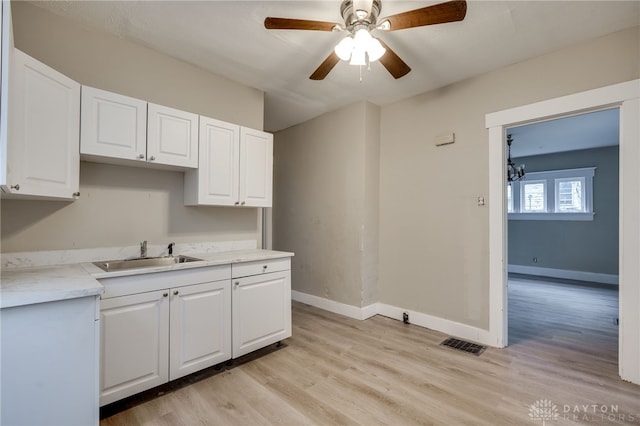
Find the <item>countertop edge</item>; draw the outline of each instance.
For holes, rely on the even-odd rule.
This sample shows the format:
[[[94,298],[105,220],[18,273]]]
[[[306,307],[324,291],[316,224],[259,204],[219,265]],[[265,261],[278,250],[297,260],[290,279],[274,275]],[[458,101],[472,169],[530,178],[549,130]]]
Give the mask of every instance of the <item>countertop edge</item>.
[[[87,262],[74,264],[19,268],[2,270],[2,283],[0,283],[0,309],[16,307],[83,297],[97,296],[104,292],[104,288],[98,280],[102,279],[205,267],[288,257],[293,257],[294,253],[280,251],[257,249],[249,249],[225,252],[200,254],[195,253],[190,255],[204,260],[194,262],[158,267],[142,268],[123,271],[105,272],[91,263]]]

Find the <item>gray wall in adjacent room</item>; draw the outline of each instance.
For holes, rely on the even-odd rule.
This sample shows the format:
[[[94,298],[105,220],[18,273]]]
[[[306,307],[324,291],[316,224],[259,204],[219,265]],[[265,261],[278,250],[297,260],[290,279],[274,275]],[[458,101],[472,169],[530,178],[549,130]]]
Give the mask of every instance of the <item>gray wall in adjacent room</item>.
[[[609,147],[536,156],[518,158],[516,163],[525,163],[528,172],[589,167],[596,167],[593,190],[593,203],[595,214],[593,221],[567,221],[509,220],[508,235],[509,264],[618,275],[618,241],[619,195],[618,186],[619,148]],[[539,262],[532,262],[535,256]]]

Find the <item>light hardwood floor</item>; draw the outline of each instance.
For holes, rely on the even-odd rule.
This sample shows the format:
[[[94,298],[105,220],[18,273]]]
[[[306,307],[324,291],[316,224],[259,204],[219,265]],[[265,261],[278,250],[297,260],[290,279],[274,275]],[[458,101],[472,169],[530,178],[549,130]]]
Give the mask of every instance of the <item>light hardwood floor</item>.
[[[640,424],[640,387],[620,380],[617,368],[617,327],[612,323],[617,314],[617,293],[613,290],[512,279],[510,283],[509,311],[511,346],[505,349],[489,348],[479,357],[438,346],[447,335],[379,316],[363,321],[354,320],[298,303],[293,304],[293,335],[282,348],[272,347],[206,378],[176,389],[103,419],[100,426],[125,425],[332,425],[337,424],[390,425],[430,424],[453,425],[541,425],[544,417],[547,425],[574,424]],[[531,419],[531,406],[545,399],[557,409]]]

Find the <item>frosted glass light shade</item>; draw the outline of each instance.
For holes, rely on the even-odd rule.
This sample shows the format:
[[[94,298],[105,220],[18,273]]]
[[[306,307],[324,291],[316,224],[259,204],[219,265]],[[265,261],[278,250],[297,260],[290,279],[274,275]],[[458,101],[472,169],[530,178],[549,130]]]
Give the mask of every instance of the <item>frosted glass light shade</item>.
[[[373,62],[378,60],[386,53],[386,49],[382,45],[378,39],[372,38],[367,48],[367,52],[369,57],[369,61]]]
[[[348,36],[344,38],[335,46],[334,50],[337,56],[342,60],[350,60],[350,65],[365,65],[369,62],[377,61],[385,54],[386,50],[382,45],[378,39],[372,37],[368,30],[364,29],[360,29],[352,36]]]
[[[353,50],[351,57],[350,65],[366,65],[365,50],[360,48],[357,45]]]
[[[364,47],[368,46],[368,45],[372,39],[372,37],[368,30],[362,28],[358,30],[357,30],[354,36],[354,41],[356,46]]]
[[[341,40],[339,44],[335,46],[334,50],[338,57],[342,60],[349,60],[351,56],[353,50],[354,44],[354,40],[350,35]]]

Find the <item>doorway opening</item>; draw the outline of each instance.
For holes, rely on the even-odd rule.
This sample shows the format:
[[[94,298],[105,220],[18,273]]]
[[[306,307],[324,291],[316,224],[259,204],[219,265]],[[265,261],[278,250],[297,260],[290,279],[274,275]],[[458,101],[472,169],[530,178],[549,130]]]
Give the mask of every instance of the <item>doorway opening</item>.
[[[583,353],[611,364],[617,364],[618,338],[618,324],[619,208],[619,108],[613,108],[508,128],[505,132],[512,137],[511,154],[517,165],[526,165],[526,173],[523,179],[508,183],[506,201],[508,222],[507,231],[508,286],[507,297],[507,338],[510,345],[542,346],[551,352],[571,354],[578,347],[580,357]]]
[[[640,181],[640,168],[636,167],[640,159],[640,124],[637,119],[640,114],[640,80],[630,81],[488,114],[486,118],[486,126],[489,131],[489,217],[490,227],[489,248],[489,288],[490,302],[488,343],[497,347],[504,347],[508,344],[507,321],[507,234],[505,149],[506,130],[512,127],[572,115],[619,107],[620,112],[619,239],[619,319],[618,373],[624,379],[640,385],[640,334],[636,332],[640,327],[640,312],[636,309],[640,302],[640,264],[636,261],[640,256]]]

